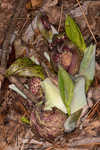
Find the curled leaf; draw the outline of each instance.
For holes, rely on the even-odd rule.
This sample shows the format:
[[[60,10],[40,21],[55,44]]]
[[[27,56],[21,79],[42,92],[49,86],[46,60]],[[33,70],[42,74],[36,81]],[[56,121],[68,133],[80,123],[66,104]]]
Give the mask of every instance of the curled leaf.
[[[58,82],[61,96],[64,103],[66,107],[68,113],[70,116],[71,110],[70,105],[73,97],[74,91],[74,84],[71,78],[67,72],[60,66],[59,68],[58,75]]]
[[[52,25],[48,24],[49,26],[49,30],[46,29],[41,20],[42,13],[41,15],[40,13],[37,17],[37,27],[38,27],[40,32],[45,39],[50,43],[52,42],[53,35],[58,33],[57,32],[56,30]]]
[[[95,56],[96,46],[91,44],[88,48],[86,48],[84,55],[84,56],[81,63],[80,68],[79,74],[85,77],[86,81],[86,91],[87,91],[90,85],[94,78],[95,72]]]
[[[86,45],[84,39],[80,30],[78,26],[75,22],[71,17],[67,15],[65,22],[65,29],[67,37],[77,46],[82,54],[83,54],[86,48]]]
[[[64,131],[68,133],[71,132],[76,128],[77,122],[81,114],[81,111],[83,110],[77,110],[79,111],[75,112],[69,116],[67,120],[65,121],[64,126]]]
[[[87,106],[87,102],[85,92],[85,79],[83,77],[79,77],[79,75],[75,80],[75,86],[74,91],[73,98],[70,104],[71,110],[71,114],[72,114],[83,108],[86,104]]]
[[[87,102],[85,92],[85,79],[82,77],[78,76],[75,78],[75,82],[74,95],[70,105],[71,109],[71,114],[65,122],[64,124],[65,132],[69,133],[70,132],[74,130],[76,128],[77,122],[78,121],[81,114],[82,109],[87,105]]]
[[[53,107],[56,107],[65,113],[67,113],[66,107],[65,106],[61,98],[59,90],[51,81],[48,77],[47,79],[46,79],[43,81],[41,83],[42,88],[45,94],[46,99],[45,106],[45,110],[52,110]]]
[[[42,67],[39,65],[33,64],[32,60],[26,57],[22,58],[17,59],[8,69],[7,68],[6,75],[7,77],[11,75],[15,75],[27,77],[31,77],[35,76],[36,77],[40,77],[42,79],[46,78],[44,76],[44,75]]]

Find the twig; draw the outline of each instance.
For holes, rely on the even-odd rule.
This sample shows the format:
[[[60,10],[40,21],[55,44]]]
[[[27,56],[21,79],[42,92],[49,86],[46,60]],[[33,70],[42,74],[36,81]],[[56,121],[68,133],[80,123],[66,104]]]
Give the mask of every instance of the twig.
[[[80,0],[76,0],[82,12],[84,19],[85,20],[89,30],[96,44],[97,44],[96,38],[95,37],[89,24],[87,18],[85,14],[79,1]]]
[[[100,106],[100,100],[96,102],[88,113],[87,119],[92,119],[92,118],[98,110]]]
[[[63,12],[63,0],[62,1],[61,12],[59,24],[58,29],[58,33],[59,33],[61,25]]]
[[[76,140],[71,140],[69,143],[69,147],[74,147],[83,146],[87,146],[92,144],[93,145],[100,145],[100,137],[99,136],[97,137],[87,137],[83,138],[82,136],[82,139]]]
[[[38,97],[36,97],[23,85],[20,80],[13,76],[10,76],[9,79],[10,82],[16,85],[17,88],[25,94],[29,101],[34,103],[35,105],[37,102]]]
[[[49,69],[47,65],[43,62],[41,62],[41,65],[44,69],[48,77],[50,77],[54,78],[55,76]]]

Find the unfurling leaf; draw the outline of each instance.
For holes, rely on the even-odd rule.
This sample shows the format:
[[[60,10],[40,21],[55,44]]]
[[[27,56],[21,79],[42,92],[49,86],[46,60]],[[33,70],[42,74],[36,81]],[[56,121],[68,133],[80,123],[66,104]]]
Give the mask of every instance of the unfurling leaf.
[[[96,46],[91,44],[85,51],[84,56],[81,63],[80,68],[79,74],[85,77],[86,81],[86,91],[87,91],[90,85],[94,78],[95,72],[95,56]]]
[[[85,79],[83,77],[77,76],[76,80],[75,78],[75,82],[74,95],[72,101],[70,105],[71,109],[71,114],[65,122],[64,124],[65,132],[67,132],[67,133],[72,131],[76,128],[77,122],[80,117],[82,109],[87,105],[87,102],[85,92]]]
[[[11,75],[15,75],[27,77],[31,77],[35,76],[36,77],[41,77],[39,78],[44,79],[44,75],[42,67],[39,65],[33,64],[32,60],[26,57],[22,58],[19,58],[7,69],[6,74],[7,77]]]
[[[71,78],[67,72],[60,66],[59,65],[58,78],[58,82],[61,96],[64,103],[66,107],[68,114],[69,116],[71,112],[71,110],[70,105],[73,97],[74,91],[74,84]]]
[[[78,47],[81,53],[82,54],[83,54],[86,48],[86,45],[80,30],[78,26],[73,19],[69,16],[66,17],[65,25],[65,29],[67,37]]]
[[[65,106],[60,95],[59,89],[53,84],[49,78],[48,78],[43,81],[41,83],[42,88],[45,94],[46,99],[45,106],[45,110],[52,110],[53,107],[56,107],[65,113],[67,113],[66,107]]]
[[[37,25],[38,27],[40,32],[45,39],[49,42],[51,42],[53,37],[53,35],[52,28],[48,30],[46,30],[46,29],[42,23],[41,19],[39,18],[43,15],[41,13],[37,18]]]
[[[67,120],[66,120],[64,124],[64,128],[65,130],[64,131],[68,133],[71,132],[76,128],[77,122],[81,114],[81,111],[83,110],[78,110],[78,111],[69,116]]]
[[[75,80],[75,85],[73,98],[70,105],[71,109],[71,114],[72,114],[83,108],[86,104],[87,105],[86,97],[85,92],[85,79],[83,77],[79,77],[79,75]]]

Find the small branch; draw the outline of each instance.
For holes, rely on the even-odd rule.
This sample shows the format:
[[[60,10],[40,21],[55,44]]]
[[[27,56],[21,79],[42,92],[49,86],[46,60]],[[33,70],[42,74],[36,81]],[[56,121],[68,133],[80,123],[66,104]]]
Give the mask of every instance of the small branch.
[[[80,0],[76,0],[82,12],[84,19],[85,20],[89,30],[96,44],[97,44],[96,38],[95,37],[89,24],[87,18],[85,14],[79,1]]]

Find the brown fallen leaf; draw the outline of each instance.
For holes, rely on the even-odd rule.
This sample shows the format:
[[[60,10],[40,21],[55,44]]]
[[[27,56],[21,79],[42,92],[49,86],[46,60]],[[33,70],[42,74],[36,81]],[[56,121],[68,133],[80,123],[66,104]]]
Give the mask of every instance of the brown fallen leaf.
[[[42,0],[31,0],[32,8],[37,7],[38,7],[42,4]]]
[[[28,0],[28,2],[26,4],[26,9],[37,9],[35,8],[40,7],[40,5],[41,5],[43,0]]]

